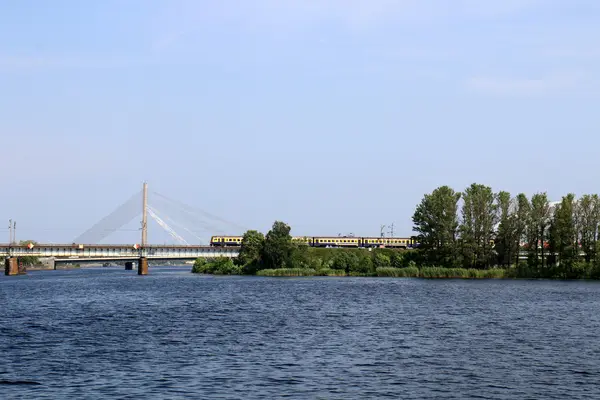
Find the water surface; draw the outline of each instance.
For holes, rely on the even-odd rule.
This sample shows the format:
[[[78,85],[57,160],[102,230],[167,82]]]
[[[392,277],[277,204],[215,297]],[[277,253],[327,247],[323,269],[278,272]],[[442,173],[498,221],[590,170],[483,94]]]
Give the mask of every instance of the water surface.
[[[383,278],[297,278],[213,277],[190,274],[189,268],[151,267],[149,276],[139,277],[135,271],[107,268],[60,271],[32,271],[26,276],[0,278],[0,399],[152,398],[255,399],[273,398],[318,399],[372,399],[390,398],[413,399],[600,399],[600,283],[589,282],[424,280]]]

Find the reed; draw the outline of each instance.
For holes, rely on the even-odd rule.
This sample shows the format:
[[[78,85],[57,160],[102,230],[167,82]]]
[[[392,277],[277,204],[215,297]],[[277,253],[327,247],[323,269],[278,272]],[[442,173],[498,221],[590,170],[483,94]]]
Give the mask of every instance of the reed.
[[[339,270],[328,268],[324,268],[316,271],[316,275],[321,276],[330,276],[337,277],[346,276],[346,272],[343,270]]]
[[[261,276],[278,277],[290,277],[309,276],[313,276],[317,273],[314,269],[302,268],[283,268],[279,269],[266,269],[258,271],[257,275]]]
[[[399,268],[387,267],[380,267],[376,269],[376,275],[379,277],[419,277],[419,269],[416,267]]]

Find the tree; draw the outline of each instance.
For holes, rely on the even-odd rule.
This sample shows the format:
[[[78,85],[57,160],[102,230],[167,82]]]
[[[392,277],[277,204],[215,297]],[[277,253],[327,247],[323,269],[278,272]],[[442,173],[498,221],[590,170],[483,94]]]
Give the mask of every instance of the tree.
[[[584,195],[578,202],[575,210],[580,242],[577,247],[581,246],[581,251],[583,251],[586,262],[596,261],[597,253],[600,218],[600,200],[598,195]]]
[[[545,267],[545,245],[548,239],[548,231],[550,220],[550,207],[547,195],[546,193],[537,193],[532,196],[531,203],[531,209],[529,221],[529,225],[527,229],[528,233],[529,258],[531,265]]]
[[[343,270],[347,273],[351,272],[362,272],[360,269],[360,261],[357,255],[353,253],[346,251],[339,251],[333,258],[331,268],[338,270]]]
[[[460,229],[461,246],[463,250],[463,260],[466,267],[488,267],[492,261],[493,249],[491,244],[494,237],[494,227],[497,221],[497,206],[495,202],[495,196],[490,187],[474,183],[463,192],[462,221]]]
[[[267,233],[261,253],[261,266],[268,269],[272,269],[283,268],[290,265],[291,258],[293,251],[293,245],[290,233],[291,228],[283,222],[276,221],[273,225],[271,230]]]
[[[521,250],[521,243],[528,241],[528,229],[531,217],[531,205],[526,195],[521,193],[517,196],[516,201],[517,205],[515,227],[516,244],[517,250],[515,256],[515,265],[519,265],[519,258]]]
[[[448,186],[443,186],[436,189],[430,194],[425,195],[420,204],[418,205],[412,218],[414,226],[413,229],[417,233],[421,248],[424,254],[425,262],[432,264],[438,264],[452,266],[456,264],[456,246],[458,223],[458,204],[461,194],[456,192]]]
[[[249,230],[243,236],[240,249],[239,254],[236,260],[236,264],[242,266],[257,266],[260,261],[261,252],[264,245],[265,239],[263,234],[255,230]]]
[[[373,266],[376,268],[381,268],[390,267],[391,265],[391,260],[389,256],[385,254],[380,252],[376,252],[373,257]]]
[[[558,261],[561,265],[563,264],[567,267],[572,266],[577,257],[577,231],[575,221],[575,198],[574,194],[569,194],[563,197],[561,203],[556,206],[553,215],[550,228],[550,249],[552,253],[557,255]]]
[[[497,194],[497,203],[499,215],[499,221],[498,230],[495,239],[495,250],[497,254],[498,264],[508,266],[513,262],[515,254],[518,256],[520,239],[518,230],[517,199],[511,199],[510,192],[502,191]]]

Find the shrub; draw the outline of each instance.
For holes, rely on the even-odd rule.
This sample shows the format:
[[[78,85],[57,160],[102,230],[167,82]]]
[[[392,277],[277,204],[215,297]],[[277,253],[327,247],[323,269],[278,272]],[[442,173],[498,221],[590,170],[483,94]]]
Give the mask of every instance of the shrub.
[[[231,258],[223,257],[208,261],[201,259],[197,259],[192,269],[192,273],[216,274],[217,275],[236,275],[242,273],[242,267],[236,266]]]
[[[373,260],[373,264],[376,269],[379,268],[391,267],[391,261],[389,256],[380,252],[376,252],[374,255]]]
[[[360,268],[359,259],[355,253],[343,250],[338,250],[338,253],[334,256],[331,268],[339,270],[343,270],[347,272],[350,271],[354,271]]]

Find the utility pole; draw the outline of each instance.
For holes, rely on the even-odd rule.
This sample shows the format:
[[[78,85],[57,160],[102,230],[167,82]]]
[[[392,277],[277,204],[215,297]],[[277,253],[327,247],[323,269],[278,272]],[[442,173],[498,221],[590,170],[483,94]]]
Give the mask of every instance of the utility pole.
[[[12,243],[12,228],[13,224],[12,223],[12,219],[9,219],[9,223],[8,227],[9,229],[9,242],[8,240],[9,247]]]
[[[385,237],[385,233],[384,231],[386,227],[386,225],[381,225],[380,228],[380,236],[381,238]]]
[[[391,237],[394,237],[394,223],[392,223],[390,227],[391,231],[390,232]]]
[[[14,221],[13,224],[13,243],[16,244],[16,221]]]
[[[142,208],[142,231],[141,246],[142,248],[146,246],[147,242],[147,184],[148,183],[144,182],[143,187],[143,201]]]

